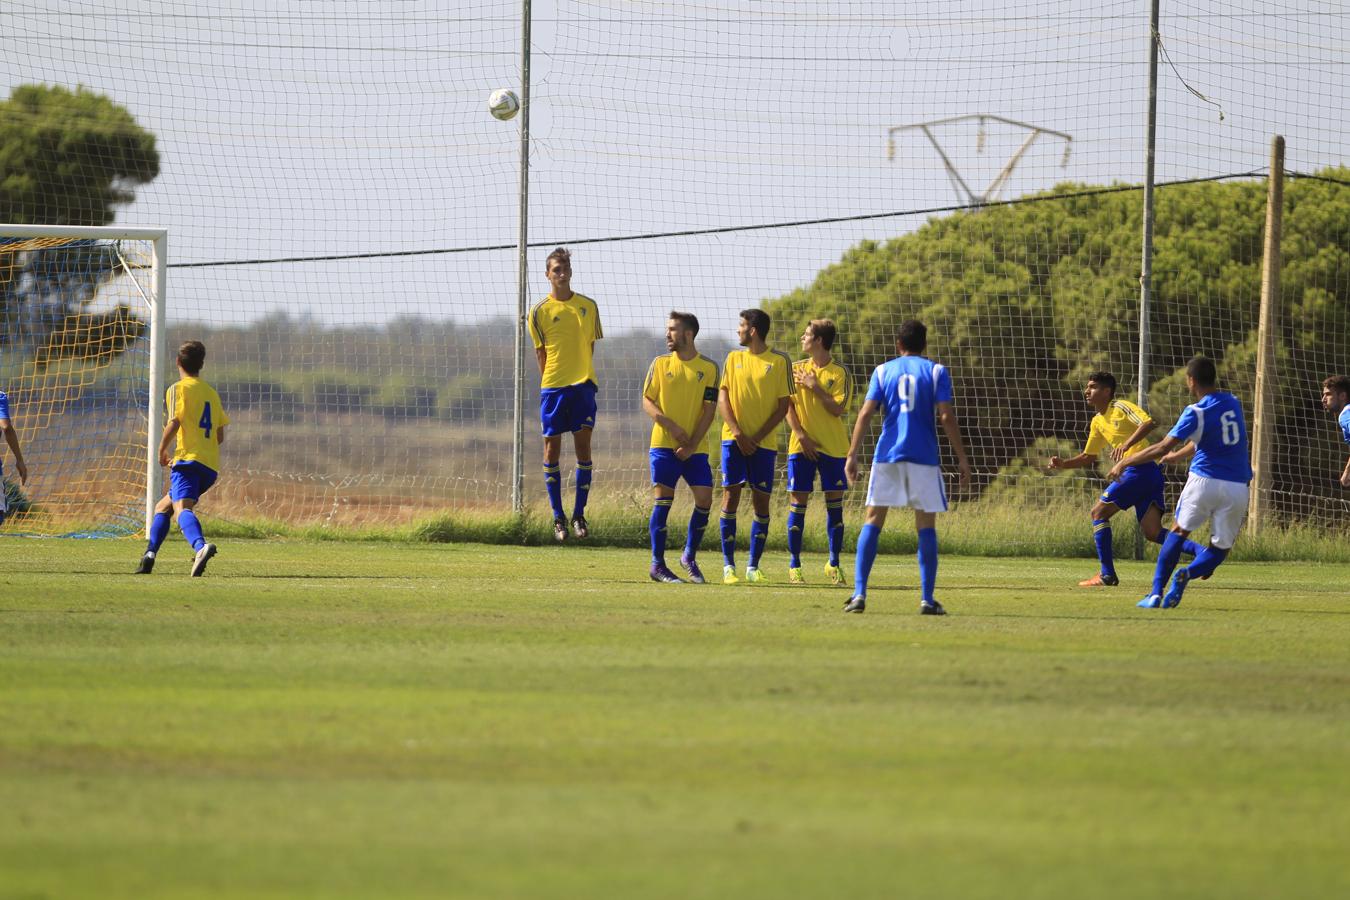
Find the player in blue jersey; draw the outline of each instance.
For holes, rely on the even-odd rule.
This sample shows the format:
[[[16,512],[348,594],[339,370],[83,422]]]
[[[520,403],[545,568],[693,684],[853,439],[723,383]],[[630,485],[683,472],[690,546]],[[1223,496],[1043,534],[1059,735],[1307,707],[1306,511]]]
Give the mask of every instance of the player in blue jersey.
[[[12,424],[8,398],[4,391],[0,391],[0,430],[3,434],[5,441],[14,457],[15,467],[22,484],[26,484],[28,470],[22,452],[17,432]],[[4,467],[2,458],[0,458],[0,525],[4,522],[8,511],[6,494],[3,482]]]
[[[971,470],[954,408],[950,374],[946,368],[923,357],[927,344],[927,327],[916,319],[902,323],[896,345],[901,355],[877,367],[872,375],[866,398],[858,414],[844,468],[849,482],[857,481],[858,455],[873,416],[880,412],[884,421],[877,444],[868,488],[866,517],[857,544],[854,594],[844,606],[844,612],[863,613],[869,576],[876,554],[880,534],[890,507],[913,507],[918,538],[918,560],[922,590],[921,614],[942,616],[946,612],[934,596],[938,559],[935,513],[947,510],[935,423],[940,422],[957,457],[961,487],[969,484]]]
[[[1246,516],[1252,471],[1242,405],[1233,394],[1217,390],[1217,370],[1214,361],[1198,355],[1186,367],[1187,388],[1197,402],[1185,408],[1169,434],[1156,444],[1117,463],[1110,473],[1112,480],[1120,478],[1126,468],[1158,460],[1164,463],[1181,461],[1190,451],[1187,441],[1195,445],[1188,478],[1178,501],[1173,527],[1159,552],[1152,590],[1138,605],[1144,608],[1171,608],[1178,605],[1191,578],[1208,578],[1229,554]],[[1180,559],[1183,545],[1191,532],[1210,522],[1210,544],[1187,566],[1177,570],[1170,589],[1163,593]]]
[[[1350,445],[1350,376],[1344,375],[1330,376],[1323,381],[1321,398],[1324,409],[1335,414],[1339,409],[1338,424],[1345,444]],[[1339,479],[1341,486],[1350,488],[1350,456]]]

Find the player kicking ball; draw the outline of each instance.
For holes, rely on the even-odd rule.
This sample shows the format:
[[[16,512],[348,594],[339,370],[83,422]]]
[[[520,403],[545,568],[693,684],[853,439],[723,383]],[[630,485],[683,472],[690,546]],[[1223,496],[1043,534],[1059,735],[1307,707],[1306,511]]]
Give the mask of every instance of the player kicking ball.
[[[1240,401],[1231,394],[1217,389],[1217,370],[1214,361],[1201,356],[1192,359],[1185,370],[1188,389],[1197,402],[1185,408],[1167,436],[1154,446],[1121,460],[1110,472],[1113,479],[1121,477],[1126,469],[1159,460],[1165,463],[1182,461],[1189,452],[1188,441],[1195,445],[1189,476],[1178,502],[1174,524],[1159,553],[1151,592],[1136,605],[1142,608],[1172,608],[1178,606],[1190,579],[1208,578],[1228,556],[1247,514],[1250,481],[1252,477],[1245,422]],[[1189,533],[1210,522],[1210,542],[1188,566],[1177,570],[1169,590],[1166,585],[1178,563]]]
[[[900,355],[873,370],[865,401],[858,414],[846,461],[845,473],[850,483],[857,480],[859,451],[873,416],[880,412],[883,418],[868,487],[866,516],[857,543],[854,594],[844,606],[845,613],[864,613],[869,576],[877,553],[880,534],[890,507],[913,507],[918,540],[918,561],[922,591],[920,611],[923,615],[945,615],[945,609],[934,597],[938,560],[936,513],[946,511],[947,501],[943,486],[935,421],[939,421],[957,457],[961,487],[969,485],[971,470],[954,408],[951,380],[948,369],[925,358],[927,327],[916,319],[902,323],[897,342]]]
[[[217,552],[216,545],[206,542],[194,509],[199,499],[217,480],[220,463],[219,449],[225,438],[225,429],[230,421],[216,391],[199,377],[205,358],[205,346],[199,341],[188,341],[179,348],[177,359],[180,380],[168,388],[165,401],[169,417],[159,447],[160,465],[170,466],[170,489],[156,505],[148,536],[147,549],[136,570],[136,574],[151,574],[160,548],[168,534],[172,518],[176,516],[181,532],[195,553],[190,573],[193,578],[203,576],[210,560]],[[176,448],[171,458],[169,451],[170,445]]]
[[[1133,508],[1141,530],[1147,539],[1158,544],[1164,543],[1162,524],[1164,475],[1156,461],[1126,468],[1123,475],[1108,486],[1091,509],[1093,536],[1100,563],[1100,573],[1079,583],[1079,587],[1111,587],[1119,584],[1113,557],[1113,537],[1110,520],[1120,510]],[[1049,472],[1095,465],[1102,452],[1109,448],[1111,459],[1118,462],[1148,447],[1146,437],[1157,425],[1142,408],[1126,399],[1116,397],[1117,381],[1111,373],[1100,371],[1089,374],[1084,393],[1086,403],[1096,411],[1090,423],[1088,440],[1082,454],[1066,459],[1053,455],[1046,464]],[[1195,556],[1201,549],[1191,541],[1185,541],[1182,552]]]

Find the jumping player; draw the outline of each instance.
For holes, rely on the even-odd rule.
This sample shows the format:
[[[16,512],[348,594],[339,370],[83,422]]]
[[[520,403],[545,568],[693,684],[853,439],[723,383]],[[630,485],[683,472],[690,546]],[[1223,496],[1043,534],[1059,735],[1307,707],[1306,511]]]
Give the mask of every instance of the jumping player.
[[[559,246],[546,257],[546,274],[552,289],[548,296],[533,307],[528,318],[529,333],[535,347],[541,378],[540,406],[544,451],[544,481],[554,520],[554,538],[561,543],[567,539],[569,523],[563,511],[559,464],[563,434],[571,432],[576,459],[574,508],[570,523],[572,533],[580,540],[590,535],[585,511],[592,480],[592,433],[595,425],[597,383],[593,359],[595,341],[603,337],[597,303],[591,299],[570,289],[572,273],[569,251]]]

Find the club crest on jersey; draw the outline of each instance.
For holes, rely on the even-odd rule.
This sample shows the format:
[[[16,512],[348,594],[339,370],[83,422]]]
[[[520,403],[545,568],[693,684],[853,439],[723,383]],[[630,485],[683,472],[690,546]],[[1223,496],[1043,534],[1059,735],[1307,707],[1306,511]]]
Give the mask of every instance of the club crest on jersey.
[[[584,318],[587,314],[587,310],[584,307],[579,310],[580,315]]]
[[[704,377],[704,372],[696,372],[696,380],[701,382]]]

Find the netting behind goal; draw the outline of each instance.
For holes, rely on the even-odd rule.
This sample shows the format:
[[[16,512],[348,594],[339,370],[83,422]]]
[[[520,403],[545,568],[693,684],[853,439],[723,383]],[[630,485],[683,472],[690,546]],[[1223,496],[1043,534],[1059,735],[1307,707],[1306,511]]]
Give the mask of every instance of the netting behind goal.
[[[25,484],[10,458],[4,472],[9,532],[36,534],[129,534],[143,530],[145,519],[152,316],[150,306],[155,278],[155,251],[153,241],[7,235],[0,227],[0,291],[3,344],[0,348],[0,377],[30,472]]]
[[[597,349],[600,400],[594,505],[633,512],[647,505],[647,430],[638,391],[671,308],[699,315],[701,351],[719,361],[734,344],[738,311],[761,306],[775,316],[771,344],[792,352],[807,320],[828,315],[840,325],[839,355],[859,383],[892,351],[898,323],[916,315],[932,327],[931,355],[950,365],[977,479],[949,528],[973,528],[996,510],[1077,511],[1103,487],[1097,473],[1044,477],[1043,459],[1081,450],[1090,416],[1080,391],[1087,372],[1107,368],[1134,398],[1141,337],[1139,293],[1149,28],[1147,3],[1038,0],[1010,7],[981,0],[897,4],[870,0],[679,3],[539,0],[533,4],[530,301],[546,294],[542,259],[558,243],[574,250],[575,287],[599,301],[607,336]],[[202,504],[207,516],[339,527],[406,523],[439,513],[505,512],[511,500],[519,124],[494,121],[484,105],[493,88],[519,86],[520,3],[483,0],[448,5],[333,2],[292,11],[251,0],[207,10],[181,0],[126,5],[86,0],[53,8],[7,7],[0,35],[0,89],[32,82],[106,94],[155,137],[163,164],[119,219],[167,225],[175,237],[167,341],[204,340],[210,379],[235,417],[221,481]],[[1334,478],[1345,449],[1315,402],[1321,377],[1350,368],[1350,184],[1343,61],[1349,17],[1334,3],[1199,0],[1164,4],[1159,79],[1156,247],[1144,395],[1163,426],[1183,405],[1179,370],[1195,352],[1211,353],[1251,413],[1269,138],[1283,133],[1289,145],[1274,493],[1280,516],[1345,529],[1350,509]],[[534,358],[527,356],[526,501],[541,512]],[[28,129],[43,109],[0,101],[0,128]],[[67,200],[60,213],[98,225],[103,205]],[[33,206],[0,206],[0,220],[37,221]],[[1007,529],[1006,541],[1034,545],[1036,529]]]

